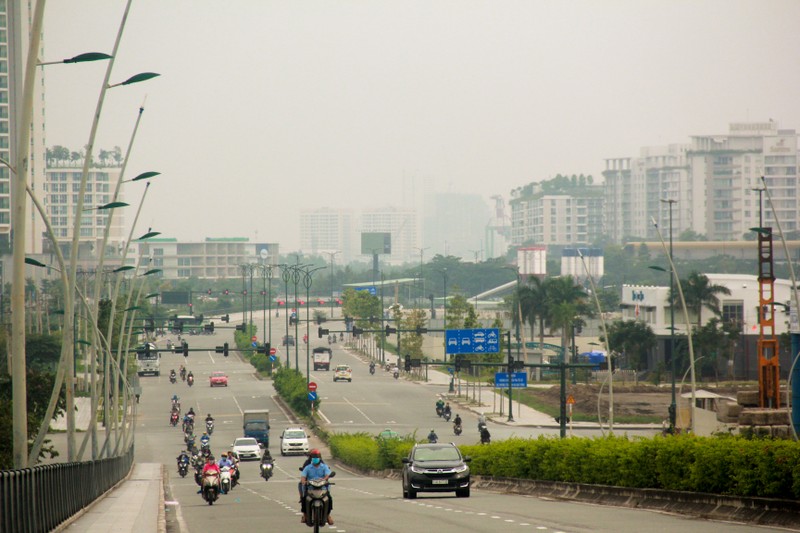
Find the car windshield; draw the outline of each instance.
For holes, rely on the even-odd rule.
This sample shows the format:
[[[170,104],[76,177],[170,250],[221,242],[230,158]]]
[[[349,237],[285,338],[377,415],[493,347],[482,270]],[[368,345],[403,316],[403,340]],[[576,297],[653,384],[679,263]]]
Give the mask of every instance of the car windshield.
[[[286,431],[284,434],[284,438],[289,439],[299,439],[306,438],[306,437],[305,433],[301,430],[296,430],[298,431]]]
[[[443,446],[441,447],[431,447],[417,448],[414,453],[413,457],[415,461],[453,461],[460,460],[460,455],[457,449],[451,446]]]
[[[350,371],[350,368],[346,366],[340,366],[335,370],[339,371],[346,372]]]
[[[255,446],[257,445],[257,441],[253,438],[240,438],[235,440],[234,445],[235,446]]]
[[[263,431],[267,430],[267,426],[266,422],[260,421],[251,421],[246,424],[246,428],[250,430]]]
[[[222,372],[215,372],[211,375],[214,377],[225,377],[225,374]]]

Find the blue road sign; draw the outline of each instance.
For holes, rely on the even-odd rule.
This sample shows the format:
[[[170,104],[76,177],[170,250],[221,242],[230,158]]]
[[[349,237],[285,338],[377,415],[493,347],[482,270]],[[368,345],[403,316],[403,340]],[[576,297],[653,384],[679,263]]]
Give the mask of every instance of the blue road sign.
[[[318,396],[317,397],[317,392],[313,391],[312,392],[308,392],[308,397],[309,401],[316,401]]]
[[[368,287],[355,287],[356,292],[357,291],[368,291],[370,295],[374,295],[373,296],[377,295],[377,290],[375,286],[370,286]]]
[[[516,372],[511,374],[511,388],[527,388],[527,374],[524,372]],[[506,372],[497,372],[495,375],[495,388],[507,389],[509,386],[509,374]]]
[[[480,328],[476,329],[459,329],[446,331],[446,353],[451,354],[498,353],[500,350],[500,338],[499,329],[495,328]]]
[[[271,355],[270,354],[269,359],[271,362],[275,362],[277,359],[275,355]]]
[[[258,343],[257,341],[253,341],[251,344],[252,347],[256,348],[258,347]]]

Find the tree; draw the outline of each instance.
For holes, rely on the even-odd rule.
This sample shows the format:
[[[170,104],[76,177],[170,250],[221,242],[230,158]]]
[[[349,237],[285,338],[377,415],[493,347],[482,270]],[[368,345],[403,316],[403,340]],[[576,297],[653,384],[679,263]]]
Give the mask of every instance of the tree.
[[[655,334],[649,326],[643,322],[634,320],[623,321],[618,319],[608,326],[608,347],[618,353],[625,353],[628,364],[638,371],[646,368],[647,358],[647,352],[655,347],[657,342]],[[601,334],[600,340],[605,342],[605,337]]]
[[[418,358],[423,356],[422,349],[423,337],[419,334],[406,332],[402,333],[401,340],[403,356],[407,354]],[[427,315],[425,311],[421,309],[413,309],[404,316],[399,323],[401,329],[408,330],[415,330],[420,327],[425,327]]]
[[[719,382],[719,360],[721,356],[725,354],[727,346],[729,342],[729,337],[724,328],[720,328],[721,321],[715,317],[709,320],[707,324],[693,328],[693,343],[697,356],[695,360],[700,362],[700,376],[704,374],[704,370],[708,371],[710,369],[714,374],[715,380]]]
[[[370,318],[375,317],[381,317],[382,311],[380,298],[371,294],[367,291],[357,291],[352,288],[347,288],[343,295],[343,315],[355,318],[358,323],[359,327],[368,327]]]
[[[451,297],[447,303],[447,311],[446,315],[447,327],[449,329],[460,329],[464,328],[464,319],[468,312],[468,308],[472,308],[471,304],[469,304],[463,294],[457,293]]]
[[[702,324],[702,309],[705,307],[712,311],[716,316],[721,316],[720,301],[717,294],[731,295],[731,291],[723,285],[711,284],[709,279],[705,274],[701,274],[695,271],[690,274],[688,279],[679,281],[683,288],[684,297],[687,308],[697,316],[697,322],[698,326]],[[670,294],[670,302],[676,302],[678,297],[676,288],[676,294]]]
[[[559,329],[561,333],[561,341],[562,353],[566,353],[568,341],[568,335],[575,320],[578,316],[591,314],[591,310],[586,304],[586,294],[581,286],[577,284],[571,276],[565,276],[554,278],[546,278],[546,299],[547,317],[552,328]]]

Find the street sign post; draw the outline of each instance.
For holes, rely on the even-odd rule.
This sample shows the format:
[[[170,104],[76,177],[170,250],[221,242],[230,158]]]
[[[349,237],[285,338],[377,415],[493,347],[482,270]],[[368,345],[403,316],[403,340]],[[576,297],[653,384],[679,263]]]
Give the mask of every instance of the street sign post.
[[[309,382],[308,385],[308,390],[312,392],[315,392],[317,389],[317,384],[314,382]]]
[[[316,392],[310,391],[312,392],[308,392],[308,400],[312,402],[316,401],[318,396]]]
[[[251,342],[257,342],[258,338],[257,336],[253,335],[251,338]]]
[[[499,353],[500,349],[500,338],[499,329],[495,328],[478,328],[474,329],[464,329],[446,330],[445,334],[446,338],[446,354],[452,354]]]

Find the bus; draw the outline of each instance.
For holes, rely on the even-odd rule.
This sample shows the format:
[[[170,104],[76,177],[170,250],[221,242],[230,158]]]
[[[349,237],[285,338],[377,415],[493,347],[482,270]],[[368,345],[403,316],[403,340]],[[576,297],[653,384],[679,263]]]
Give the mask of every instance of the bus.
[[[146,374],[151,374],[156,376],[160,376],[160,356],[154,343],[149,342],[145,345],[140,346],[136,349],[137,365],[137,372],[139,376],[143,376]]]

